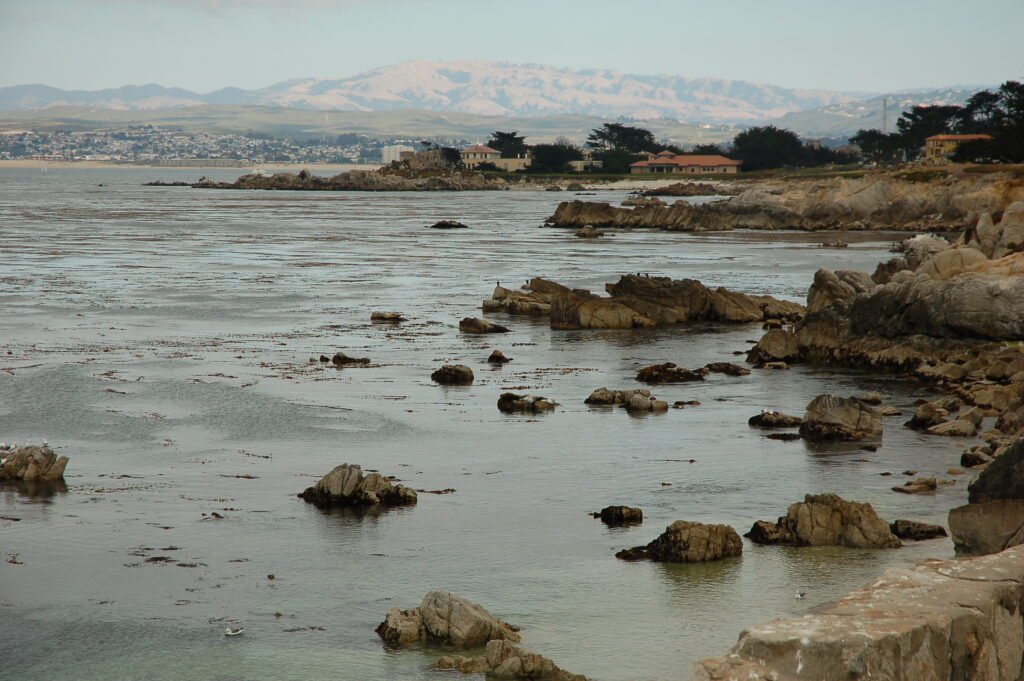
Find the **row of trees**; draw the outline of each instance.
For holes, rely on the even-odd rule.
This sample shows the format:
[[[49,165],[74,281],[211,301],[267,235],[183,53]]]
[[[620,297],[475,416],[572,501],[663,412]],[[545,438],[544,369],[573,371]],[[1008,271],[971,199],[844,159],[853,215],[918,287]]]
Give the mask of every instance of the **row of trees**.
[[[969,161],[980,159],[1009,162],[1024,162],[1024,84],[1017,81],[1007,81],[997,89],[980,91],[971,96],[963,106],[949,105],[916,106],[903,114],[897,122],[897,132],[887,134],[877,130],[860,130],[849,140],[858,146],[866,159],[882,163],[903,160],[911,160],[918,156],[928,137],[939,134],[989,134],[993,140],[982,140],[963,143],[957,150],[954,160]]]

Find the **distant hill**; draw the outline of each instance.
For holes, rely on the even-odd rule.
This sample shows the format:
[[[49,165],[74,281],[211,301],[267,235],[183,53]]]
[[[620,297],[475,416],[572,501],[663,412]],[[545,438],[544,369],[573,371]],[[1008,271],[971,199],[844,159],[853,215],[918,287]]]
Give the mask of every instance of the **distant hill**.
[[[0,130],[25,129],[83,131],[130,125],[153,125],[199,131],[252,134],[259,133],[295,139],[309,139],[348,133],[355,133],[377,138],[396,137],[429,137],[486,141],[494,130],[516,130],[527,137],[530,143],[552,141],[561,135],[577,142],[583,142],[591,130],[609,119],[589,116],[569,115],[531,117],[493,116],[412,110],[376,112],[313,111],[272,106],[203,105],[199,106],[144,111],[107,109],[80,106],[0,112]],[[659,139],[678,144],[729,141],[738,133],[738,127],[689,124],[669,119],[651,119],[643,122]]]
[[[255,90],[227,88],[204,94],[156,85],[129,86],[98,91],[62,90],[43,85],[23,85],[0,88],[0,110],[34,110],[65,106],[82,106],[129,110],[148,110],[213,105],[258,105],[330,111],[375,111],[420,110],[503,116],[587,115],[605,118],[628,117],[643,119],[667,118],[723,124],[750,123],[810,109],[846,104],[863,98],[865,94],[787,88],[733,80],[662,75],[639,75],[607,70],[575,70],[541,65],[470,61],[409,61],[338,79],[293,79]]]
[[[973,94],[987,86],[897,92],[868,99],[831,105],[810,110],[788,113],[772,121],[774,125],[795,131],[807,137],[847,137],[860,129],[882,129],[883,97],[888,97],[888,131],[894,133],[896,121],[902,113],[917,105],[961,105]]]

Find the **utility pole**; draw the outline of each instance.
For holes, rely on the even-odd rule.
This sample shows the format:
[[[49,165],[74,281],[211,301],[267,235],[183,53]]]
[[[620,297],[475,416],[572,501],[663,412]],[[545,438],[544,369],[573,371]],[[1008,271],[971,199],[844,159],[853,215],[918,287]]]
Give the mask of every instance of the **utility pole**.
[[[887,135],[887,123],[888,121],[887,104],[888,97],[883,95],[882,110],[882,133]]]

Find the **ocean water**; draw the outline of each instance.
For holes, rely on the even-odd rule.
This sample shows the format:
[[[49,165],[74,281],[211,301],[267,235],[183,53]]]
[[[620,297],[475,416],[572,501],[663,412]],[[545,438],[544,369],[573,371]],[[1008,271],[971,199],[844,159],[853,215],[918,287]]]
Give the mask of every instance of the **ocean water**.
[[[489,315],[513,332],[484,337],[459,334],[458,319],[476,315],[497,281],[512,287],[536,275],[597,291],[627,271],[696,278],[707,284],[800,300],[818,267],[868,269],[889,256],[890,234],[846,235],[847,250],[817,248],[836,235],[740,232],[696,235],[637,231],[588,242],[539,225],[569,193],[530,192],[365,194],[207,191],[139,186],[150,179],[196,179],[200,171],[159,169],[0,169],[0,441],[48,441],[70,460],[65,489],[44,491],[7,485],[0,493],[0,679],[49,681],[105,679],[199,680],[442,679],[459,675],[430,669],[439,649],[388,650],[373,632],[389,607],[414,607],[428,590],[442,588],[466,595],[522,629],[524,644],[574,672],[602,681],[689,679],[694,660],[724,652],[747,625],[820,606],[892,567],[953,553],[948,539],[909,544],[898,550],[792,549],[745,544],[742,558],[701,565],[626,563],[613,558],[617,549],[647,543],[675,519],[728,523],[742,533],[757,519],[773,519],[806,493],[829,492],[872,503],[883,517],[943,522],[949,508],[965,502],[967,478],[928,497],[895,494],[905,469],[942,475],[958,461],[963,441],[925,437],[900,425],[925,389],[904,378],[804,367],[653,388],[659,399],[701,401],[700,406],[642,418],[582,404],[595,387],[632,388],[637,368],[666,360],[690,367],[734,358],[762,333],[758,325],[703,325],[647,331],[550,331],[545,320]],[[855,394],[876,389],[905,414],[887,419],[884,441],[877,453],[769,440],[745,421],[766,406],[797,414],[819,393]],[[456,488],[452,495],[421,494],[418,506],[373,514],[323,513],[295,495],[344,461],[393,475],[416,489]],[[506,388],[545,394],[562,405],[542,417],[500,415],[495,399]],[[627,529],[608,529],[587,514],[613,502],[642,506],[646,521]],[[466,363],[477,373],[474,386],[444,388],[431,383],[430,371],[447,362]],[[373,360],[366,368],[328,369],[308,359],[339,350]],[[400,310],[410,319],[399,326],[370,324],[372,310]],[[445,217],[467,223],[469,230],[435,231],[424,226]],[[515,360],[497,369],[484,361],[494,347]],[[242,637],[223,637],[228,623],[245,625]],[[609,190],[594,198],[618,202],[625,194]],[[204,172],[230,180],[238,171]]]

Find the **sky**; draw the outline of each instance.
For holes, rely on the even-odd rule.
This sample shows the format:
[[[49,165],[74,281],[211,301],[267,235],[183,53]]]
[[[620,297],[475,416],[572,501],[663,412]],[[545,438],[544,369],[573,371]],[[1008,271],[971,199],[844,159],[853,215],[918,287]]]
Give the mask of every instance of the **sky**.
[[[1024,0],[512,0],[41,0],[0,0],[0,86],[38,82],[67,89],[90,89],[152,83],[204,92],[228,86],[254,89],[292,78],[338,78],[402,61],[464,59],[535,63],[574,68],[610,68],[633,73],[728,78],[792,87],[868,92],[960,85],[989,85],[1024,77]]]

